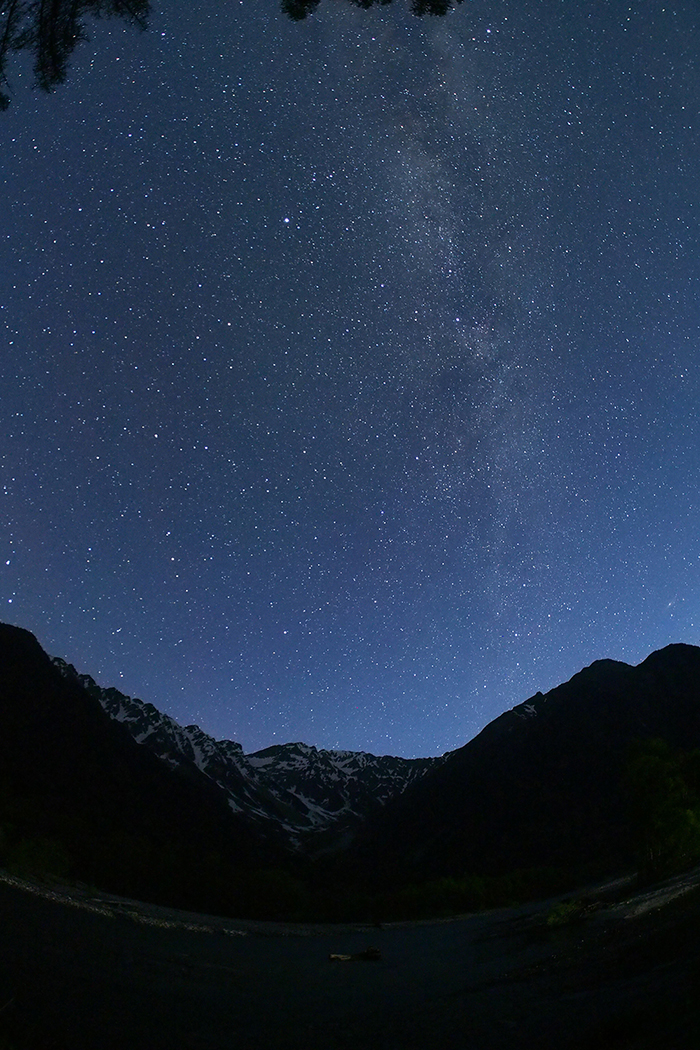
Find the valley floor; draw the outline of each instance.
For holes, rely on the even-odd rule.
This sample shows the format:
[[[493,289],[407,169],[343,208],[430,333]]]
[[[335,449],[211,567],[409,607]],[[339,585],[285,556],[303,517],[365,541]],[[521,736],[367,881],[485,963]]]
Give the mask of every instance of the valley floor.
[[[296,926],[236,921],[182,913],[74,890],[0,876],[0,1050],[146,1050],[420,1050],[594,1050],[696,1050],[700,1042],[700,875],[698,870],[642,893],[620,884],[586,891],[586,906],[578,912],[547,902],[441,922],[388,925],[384,927]],[[330,962],[329,954],[357,954],[372,946],[381,952],[380,960]]]

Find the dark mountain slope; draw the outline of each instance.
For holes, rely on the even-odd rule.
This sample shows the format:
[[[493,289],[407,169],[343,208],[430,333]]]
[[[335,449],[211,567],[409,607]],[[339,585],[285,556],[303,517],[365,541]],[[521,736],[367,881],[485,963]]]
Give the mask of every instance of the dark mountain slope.
[[[636,668],[610,660],[598,661],[545,695],[540,694],[500,716],[464,747],[452,753],[376,817],[359,835],[349,860],[381,879],[418,879],[466,873],[497,874],[532,867],[553,866],[580,871],[611,868],[633,862],[634,851],[622,774],[632,740],[660,736],[677,748],[700,747],[700,649],[687,645],[672,645],[651,655]]]
[[[236,905],[236,887],[244,872],[257,865],[280,860],[239,817],[232,813],[218,787],[201,776],[189,775],[187,768],[173,770],[133,740],[126,728],[113,721],[78,683],[67,680],[51,662],[31,633],[15,627],[0,624],[0,824],[6,859],[43,851],[69,875],[136,897],[189,906],[229,910]]]

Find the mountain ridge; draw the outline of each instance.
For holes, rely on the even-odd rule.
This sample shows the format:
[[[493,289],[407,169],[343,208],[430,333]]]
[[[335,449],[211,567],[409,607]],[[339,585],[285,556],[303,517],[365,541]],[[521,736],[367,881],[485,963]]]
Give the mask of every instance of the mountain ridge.
[[[29,631],[0,623],[0,855],[4,864],[71,877],[143,900],[159,900],[176,906],[226,910],[243,906],[256,869],[282,862],[281,848],[253,833],[247,821],[232,811],[215,785],[184,766],[175,771],[134,740],[126,727],[113,720],[79,683],[64,677]]]
[[[628,821],[624,766],[634,741],[662,738],[672,749],[687,750],[700,747],[700,647],[674,642],[648,656],[636,666],[613,660],[597,660],[545,694],[538,693],[498,716],[464,746],[448,754],[442,764],[429,771],[417,789],[410,787],[361,829],[356,846],[363,863],[378,871],[410,870],[416,879],[458,875],[467,871],[489,874],[540,866],[581,868],[585,864],[611,869],[635,863],[635,837]]]
[[[406,759],[393,756],[376,756],[371,753],[320,749],[302,742],[275,744],[247,755],[239,743],[231,740],[215,740],[196,725],[183,726],[147,702],[126,695],[114,688],[101,688],[90,675],[82,674],[59,656],[51,661],[64,677],[79,683],[101,706],[113,720],[125,726],[135,740],[173,768],[192,765],[224,792],[229,806],[265,832],[280,833],[293,848],[301,848],[309,837],[316,838],[331,831],[342,836],[364,819],[369,811],[381,806],[442,759]]]

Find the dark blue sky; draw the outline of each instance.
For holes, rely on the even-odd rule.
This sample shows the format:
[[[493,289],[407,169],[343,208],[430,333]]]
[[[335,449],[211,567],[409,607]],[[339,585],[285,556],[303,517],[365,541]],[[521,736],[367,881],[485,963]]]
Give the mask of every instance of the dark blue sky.
[[[497,714],[603,656],[635,663],[666,643],[700,641],[700,280],[698,162],[700,155],[700,14],[696,5],[579,5],[548,0],[470,0],[444,19],[413,19],[401,4],[368,12],[326,0],[306,23],[288,22],[272,1],[222,5],[158,3],[144,35],[110,21],[95,25],[76,55],[68,82],[49,98],[31,90],[31,74],[21,56],[9,70],[15,97],[0,121],[1,222],[0,227],[0,618],[33,630],[45,648],[98,679],[250,750],[289,740],[380,753],[434,755],[463,744]]]

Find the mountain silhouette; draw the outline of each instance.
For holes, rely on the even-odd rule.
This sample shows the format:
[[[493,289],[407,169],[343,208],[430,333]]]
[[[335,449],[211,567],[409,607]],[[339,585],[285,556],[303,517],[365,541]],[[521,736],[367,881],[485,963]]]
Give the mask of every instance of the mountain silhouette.
[[[473,741],[439,759],[417,763],[348,752],[324,752],[305,744],[281,745],[247,757],[234,741],[215,742],[195,726],[182,728],[151,706],[98,686],[59,659],[51,659],[28,630],[0,624],[0,864],[48,871],[138,898],[225,914],[281,916],[296,909],[308,916],[322,890],[332,912],[359,887],[364,896],[443,878],[500,877],[535,869],[554,869],[570,881],[635,868],[639,840],[632,821],[626,770],[634,741],[662,740],[680,754],[700,746],[700,648],[688,645],[668,645],[635,667],[611,660],[599,660],[547,694],[539,693],[493,720]]]
[[[28,864],[36,857],[40,865],[119,893],[184,906],[229,910],[236,905],[234,887],[241,872],[278,859],[278,855],[228,805],[215,784],[184,769],[174,770],[134,741],[126,728],[110,718],[85,690],[61,674],[30,632],[16,627],[0,624],[0,819],[6,856]]]
[[[623,771],[634,741],[662,738],[673,748],[686,749],[700,747],[700,648],[676,643],[654,653],[636,667],[611,660],[597,661],[546,694],[539,693],[498,717],[470,742],[452,753],[371,820],[355,842],[356,862],[369,867],[377,876],[421,879],[475,873],[490,875],[534,867],[552,866],[575,871],[602,871],[633,865],[637,861]]]

